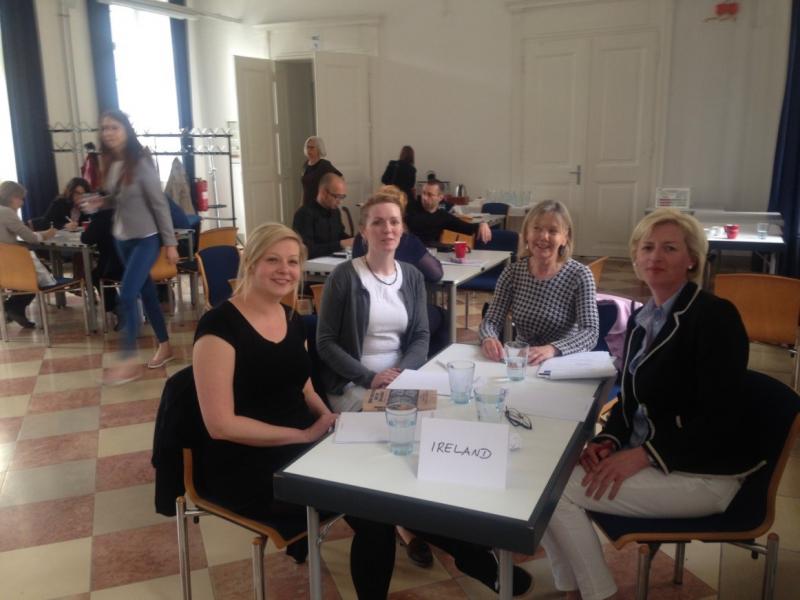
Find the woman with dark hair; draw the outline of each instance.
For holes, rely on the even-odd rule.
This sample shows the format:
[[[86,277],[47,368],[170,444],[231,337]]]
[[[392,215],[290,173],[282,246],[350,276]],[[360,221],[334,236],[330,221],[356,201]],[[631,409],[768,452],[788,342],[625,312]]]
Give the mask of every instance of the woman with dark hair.
[[[307,159],[303,166],[303,173],[301,179],[303,190],[303,206],[308,205],[316,201],[320,182],[323,176],[328,173],[333,173],[341,177],[342,173],[333,166],[331,162],[324,158],[327,155],[324,142],[322,138],[318,136],[310,136],[306,141],[304,145],[304,154]]]
[[[51,225],[57,229],[65,229],[71,231],[77,230],[81,223],[89,220],[89,216],[81,212],[80,207],[82,196],[91,190],[89,182],[80,177],[75,177],[68,182],[62,194],[55,198],[48,208],[45,214],[37,220],[45,229]]]
[[[398,159],[389,162],[381,179],[382,184],[396,186],[405,193],[409,201],[413,201],[415,197],[416,174],[414,149],[410,146],[406,145],[402,148]]]
[[[111,370],[104,382],[113,386],[141,377],[141,366],[136,359],[135,352],[139,321],[137,298],[141,296],[145,312],[158,340],[158,347],[154,356],[147,364],[147,368],[159,368],[173,358],[165,321],[161,311],[155,286],[150,277],[150,270],[158,257],[162,246],[166,247],[166,257],[173,264],[178,261],[177,245],[168,204],[149,153],[139,142],[127,116],[119,110],[104,112],[100,120],[103,185],[108,194],[103,201],[107,208],[114,208],[113,232],[118,252],[125,268],[119,298],[124,325],[122,362]]]

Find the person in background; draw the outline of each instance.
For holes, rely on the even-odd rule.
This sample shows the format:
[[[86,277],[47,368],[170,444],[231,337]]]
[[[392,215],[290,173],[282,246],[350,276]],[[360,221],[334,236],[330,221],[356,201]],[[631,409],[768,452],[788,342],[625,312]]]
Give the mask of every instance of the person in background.
[[[65,229],[69,231],[76,231],[82,223],[89,220],[89,216],[81,212],[80,203],[84,194],[90,191],[89,183],[83,178],[75,177],[68,182],[63,193],[54,199],[43,216],[35,219],[36,229],[45,229],[51,225],[57,229]]]
[[[115,331],[120,329],[122,321],[118,307],[118,293],[116,288],[100,289],[100,280],[105,279],[116,281],[121,281],[124,273],[124,268],[117,251],[112,231],[114,215],[114,211],[109,209],[103,209],[94,214],[85,230],[81,234],[81,243],[92,245],[97,249],[97,262],[92,271],[93,282],[99,293],[104,293],[104,302],[107,313],[113,313],[116,318]]]
[[[563,204],[553,201],[542,201],[526,215],[522,225],[520,259],[506,267],[499,277],[494,295],[479,329],[482,353],[491,360],[501,360],[504,356],[504,348],[500,338],[509,311],[517,330],[517,339],[529,344],[529,364],[536,365],[551,357],[590,350],[596,346],[599,330],[599,323],[593,275],[587,267],[571,258],[574,235],[571,217]]]
[[[115,210],[112,228],[119,254],[125,267],[119,299],[123,316],[124,331],[121,363],[112,368],[104,380],[105,384],[116,385],[141,377],[141,366],[136,359],[135,353],[139,324],[137,297],[141,297],[145,312],[158,340],[158,349],[146,366],[153,369],[161,367],[173,358],[166,325],[159,303],[154,283],[150,277],[150,270],[158,258],[162,246],[166,247],[166,259],[174,265],[178,261],[177,244],[167,201],[161,189],[159,179],[150,155],[139,142],[127,116],[118,110],[104,112],[100,120],[104,188],[110,195],[103,200],[107,207]]]
[[[307,206],[313,204],[316,200],[318,196],[319,187],[321,180],[325,174],[332,173],[341,177],[342,173],[335,168],[325,157],[326,153],[324,141],[319,136],[310,136],[306,141],[304,145],[304,153],[307,159],[303,166],[303,173],[301,178],[301,182],[303,189],[303,197],[302,206]]]
[[[381,182],[386,185],[394,185],[404,192],[409,201],[415,200],[416,174],[414,149],[410,146],[406,145],[402,147],[398,159],[389,162],[381,179]]]
[[[27,243],[35,243],[52,238],[55,234],[55,229],[53,228],[37,233],[28,228],[18,216],[19,209],[23,206],[26,193],[26,189],[18,183],[11,181],[5,181],[0,184],[0,243],[16,244],[18,238]],[[24,328],[34,328],[35,324],[26,318],[25,309],[35,299],[35,294],[22,294],[10,296],[4,300],[4,308],[7,320],[12,320]]]
[[[438,246],[442,231],[449,230],[470,235],[476,235],[484,244],[491,240],[491,230],[486,223],[468,223],[447,211],[439,210],[439,205],[442,199],[442,183],[434,179],[428,181],[423,187],[420,201],[415,200],[410,202],[406,217],[408,229],[417,236],[428,246]]]
[[[735,306],[701,289],[708,243],[700,223],[690,215],[662,207],[643,218],[633,231],[629,246],[636,276],[646,283],[653,297],[629,319],[621,379],[622,401],[615,405],[602,432],[587,444],[569,480],[542,539],[553,570],[556,588],[572,600],[617,598],[617,587],[604,559],[602,548],[586,510],[618,515],[651,518],[693,518],[724,512],[747,476],[762,465],[747,443],[750,434],[742,394],[749,349],[748,337]]]
[[[338,175],[329,172],[322,179],[319,186],[319,192],[315,202],[299,207],[294,216],[292,228],[300,235],[308,250],[309,259],[329,255],[344,248],[351,247],[354,240],[346,234],[341,217],[340,204],[346,197],[347,190],[345,181]]]

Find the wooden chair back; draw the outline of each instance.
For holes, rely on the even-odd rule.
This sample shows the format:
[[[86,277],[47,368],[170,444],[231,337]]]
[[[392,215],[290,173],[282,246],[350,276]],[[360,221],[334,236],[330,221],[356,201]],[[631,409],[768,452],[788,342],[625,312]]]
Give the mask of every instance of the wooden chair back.
[[[320,313],[321,304],[324,286],[324,284],[314,284],[310,286],[312,294],[314,309],[317,315],[321,314]]]
[[[461,233],[450,230],[443,230],[440,236],[440,244],[452,245],[457,241],[462,241],[467,243],[468,248],[474,249],[475,243],[475,236]]]
[[[163,282],[177,277],[178,273],[177,269],[177,265],[169,263],[166,254],[167,248],[162,246],[158,257],[150,271],[150,277],[155,282]]]
[[[200,232],[197,250],[202,250],[209,247],[223,245],[236,246],[238,229],[235,227],[221,227]]]
[[[747,273],[745,274],[721,274],[716,276],[714,283],[714,291],[717,296],[730,300],[737,308],[741,316],[750,340],[777,345],[793,345],[797,344],[798,326],[800,318],[800,279],[772,275]]]
[[[35,268],[29,251],[24,245],[0,243],[0,288],[10,290],[37,293],[39,289]]]
[[[587,264],[587,266],[591,271],[594,278],[596,287],[599,287],[599,285],[604,267],[605,263],[610,257],[606,256],[597,259]]]

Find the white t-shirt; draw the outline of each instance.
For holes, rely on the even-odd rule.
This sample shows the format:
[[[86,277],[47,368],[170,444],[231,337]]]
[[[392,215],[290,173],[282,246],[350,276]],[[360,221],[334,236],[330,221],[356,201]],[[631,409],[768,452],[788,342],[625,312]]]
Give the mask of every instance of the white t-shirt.
[[[399,293],[403,276],[400,266],[395,262],[397,277],[390,286],[381,282],[370,272],[363,257],[353,260],[353,265],[362,283],[370,295],[370,308],[368,325],[362,348],[361,363],[370,370],[377,372],[396,366],[401,358],[401,337],[408,327],[408,315]],[[381,276],[382,280],[393,281],[394,275],[387,279]]]

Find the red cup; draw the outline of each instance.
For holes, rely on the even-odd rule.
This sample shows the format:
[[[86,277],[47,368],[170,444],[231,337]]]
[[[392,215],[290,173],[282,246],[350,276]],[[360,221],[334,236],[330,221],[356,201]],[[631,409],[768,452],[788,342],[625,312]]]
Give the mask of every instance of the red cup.
[[[462,241],[456,241],[454,244],[454,250],[455,258],[460,259],[465,259],[467,251],[467,246],[466,242]]]
[[[728,239],[735,239],[738,235],[740,227],[738,224],[727,224],[724,226],[724,230]]]
[[[84,232],[88,231],[89,225],[89,221],[85,221],[81,224]]]

